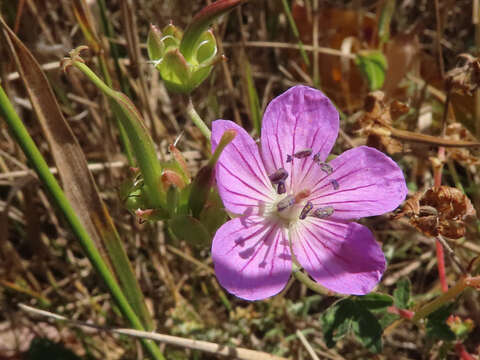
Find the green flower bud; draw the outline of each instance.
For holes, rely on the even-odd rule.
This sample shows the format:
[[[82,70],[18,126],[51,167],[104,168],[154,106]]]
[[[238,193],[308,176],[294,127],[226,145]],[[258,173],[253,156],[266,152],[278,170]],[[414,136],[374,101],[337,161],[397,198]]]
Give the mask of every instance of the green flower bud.
[[[194,45],[193,56],[187,61],[180,50],[181,39],[183,35],[181,31],[172,24],[168,24],[161,33],[156,27],[152,25],[147,39],[147,46],[149,57],[156,67],[168,90],[181,93],[189,93],[203,82],[210,73],[216,60],[217,46],[215,38],[212,32],[208,30],[202,34]]]
[[[199,217],[204,207],[211,192],[211,188],[214,176],[214,169],[219,157],[226,146],[234,139],[237,134],[235,130],[228,130],[224,132],[214,153],[208,163],[200,169],[192,184],[189,201],[189,206],[195,219]]]
[[[147,39],[147,46],[149,57],[158,70],[168,90],[188,94],[201,84],[209,75],[216,61],[220,59],[217,54],[217,43],[212,31],[208,30],[208,26],[217,18],[240,4],[243,0],[219,0],[200,11],[187,28],[185,34],[171,23],[164,28],[162,32],[152,25]]]
[[[157,61],[162,58],[165,52],[165,45],[162,39],[162,32],[156,26],[151,24],[147,39],[147,49],[149,57],[152,61]]]

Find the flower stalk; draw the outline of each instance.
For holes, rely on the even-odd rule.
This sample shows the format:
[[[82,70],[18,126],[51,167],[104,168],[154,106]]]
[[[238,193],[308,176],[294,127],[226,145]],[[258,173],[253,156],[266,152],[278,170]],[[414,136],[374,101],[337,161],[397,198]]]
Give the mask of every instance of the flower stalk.
[[[103,82],[83,61],[77,54],[83,47],[75,49],[71,53],[71,57],[64,62],[64,67],[73,66],[77,68],[93,82],[103,93],[114,101],[120,107],[123,115],[120,120],[127,134],[145,183],[145,187],[146,199],[149,207],[157,209],[166,209],[166,196],[161,181],[162,168],[157,156],[153,141],[149,134],[148,130],[144,124],[140,114],[131,101],[122,93],[112,89]]]
[[[211,131],[199,115],[195,109],[192,101],[190,97],[189,102],[187,108],[187,113],[192,121],[207,139],[208,140],[212,139],[211,138]]]

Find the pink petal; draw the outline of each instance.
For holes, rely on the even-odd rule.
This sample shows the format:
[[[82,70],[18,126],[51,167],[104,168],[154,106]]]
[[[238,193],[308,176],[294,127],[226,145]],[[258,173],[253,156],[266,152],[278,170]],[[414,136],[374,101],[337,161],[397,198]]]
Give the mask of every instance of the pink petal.
[[[394,210],[405,198],[408,192],[403,173],[397,164],[383,153],[373,148],[362,146],[346,151],[329,163],[333,169],[333,173],[327,177],[317,166],[308,178],[309,188],[313,189],[309,199],[313,202],[315,208],[327,206],[332,206],[335,211],[331,219],[354,219],[369,216],[379,215]],[[338,190],[335,190],[331,182],[334,178],[338,184]]]
[[[297,222],[290,232],[293,252],[299,262],[309,274],[319,283],[328,289],[339,293],[361,295],[369,293],[379,281],[385,269],[385,259],[382,251],[369,229],[362,225],[352,222],[346,223],[322,220],[309,217],[305,221]]]
[[[287,190],[298,191],[297,185],[310,170],[313,165],[313,156],[319,152],[321,161],[325,160],[332,148],[338,134],[339,122],[339,114],[328,98],[323,95],[319,90],[304,86],[294,86],[271,101],[266,110],[263,118],[261,138],[261,152],[268,175],[283,167],[291,174],[287,180]],[[294,158],[292,162],[286,163],[287,156],[308,148],[312,149],[312,155],[307,158]]]
[[[216,177],[219,193],[227,210],[237,214],[257,214],[261,212],[265,203],[271,203],[275,196],[275,190],[271,184],[258,151],[258,146],[246,131],[231,121],[223,120],[217,120],[212,123],[212,151],[214,151],[223,134],[227,130],[232,129],[236,130],[237,134],[234,140],[223,150],[216,167]]]
[[[214,263],[216,276],[221,285],[228,291],[238,297],[248,300],[258,300],[273,296],[280,292],[285,286],[290,276],[291,270],[291,258],[286,229],[267,219],[256,216],[236,218],[222,225],[215,235],[212,246],[212,258]]]

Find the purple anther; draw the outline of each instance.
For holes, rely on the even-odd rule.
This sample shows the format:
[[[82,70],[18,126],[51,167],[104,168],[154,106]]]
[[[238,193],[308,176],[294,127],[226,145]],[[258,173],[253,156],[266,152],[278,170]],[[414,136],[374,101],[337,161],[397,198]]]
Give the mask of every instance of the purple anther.
[[[339,184],[337,180],[335,179],[333,179],[330,181],[334,189],[334,190],[338,190],[339,188]]]
[[[309,148],[295,152],[293,155],[287,155],[287,157],[286,162],[290,162],[293,161],[293,157],[298,158],[304,158],[310,156],[312,153],[312,149]]]
[[[277,209],[278,211],[282,211],[294,205],[295,203],[295,196],[292,195],[288,195],[277,204]]]
[[[334,208],[331,206],[326,206],[328,207],[318,208],[313,212],[312,216],[316,217],[320,219],[324,219],[330,216],[334,213]]]
[[[322,162],[317,162],[317,163],[320,167],[322,171],[329,175],[333,173],[333,169],[328,163]]]
[[[321,170],[325,172],[328,176],[329,175],[333,173],[333,169],[328,163],[321,161],[320,157],[321,155],[320,151],[319,153],[315,154],[313,158],[314,161],[320,166]]]
[[[284,182],[287,177],[288,177],[288,172],[283,168],[281,168],[276,171],[273,174],[269,175],[269,178],[272,183],[273,184],[277,184],[281,182]]]
[[[277,194],[284,194],[286,192],[286,188],[285,181],[280,181],[278,184],[277,190]]]
[[[308,201],[302,210],[300,214],[299,219],[305,219],[308,214],[313,208],[313,203],[310,201]]]

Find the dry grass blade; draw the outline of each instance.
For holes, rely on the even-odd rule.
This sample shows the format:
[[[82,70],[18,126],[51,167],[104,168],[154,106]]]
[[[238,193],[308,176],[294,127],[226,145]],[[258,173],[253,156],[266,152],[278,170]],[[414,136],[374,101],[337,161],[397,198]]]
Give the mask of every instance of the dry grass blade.
[[[143,300],[139,286],[136,280],[116,229],[110,216],[100,196],[92,175],[89,170],[87,162],[80,146],[64,117],[46,77],[37,61],[0,16],[0,25],[10,53],[16,64],[20,75],[24,83],[34,110],[49,144],[53,156],[63,185],[64,192],[71,203],[77,215],[92,238],[103,257],[118,279],[130,303],[147,327],[152,327],[151,320]]]
[[[112,333],[120,334],[140,338],[144,338],[184,348],[210,353],[220,356],[226,357],[230,359],[249,360],[286,360],[286,358],[273,355],[264,352],[226,345],[225,346],[210,342],[198,340],[193,340],[185,338],[149,332],[139,331],[131,329],[107,328],[88,323],[71,320],[63,316],[53,313],[28,306],[24,304],[18,304],[22,310],[30,313],[55,319],[56,320],[65,321],[75,326],[88,327]]]

